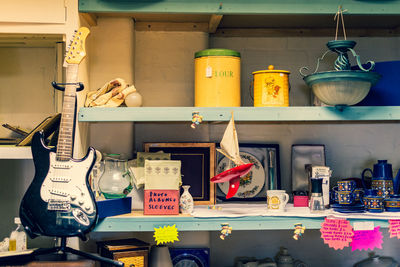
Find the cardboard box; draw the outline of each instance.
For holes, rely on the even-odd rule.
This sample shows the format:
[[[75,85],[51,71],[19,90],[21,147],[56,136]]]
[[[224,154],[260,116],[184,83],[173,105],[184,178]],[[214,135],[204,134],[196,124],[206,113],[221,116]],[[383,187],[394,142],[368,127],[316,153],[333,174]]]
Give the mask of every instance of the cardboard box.
[[[168,190],[144,189],[144,215],[179,215],[179,200],[180,194],[179,190]]]
[[[309,177],[321,178],[323,179],[322,184],[322,189],[324,204],[327,208],[329,206],[330,202],[330,193],[329,195],[330,188],[330,181],[331,173],[330,167],[324,166],[312,166],[311,169],[311,176]]]
[[[124,214],[131,213],[132,199],[131,197],[126,197],[124,198],[112,199],[108,199],[97,201],[96,200],[99,219],[112,216]]]

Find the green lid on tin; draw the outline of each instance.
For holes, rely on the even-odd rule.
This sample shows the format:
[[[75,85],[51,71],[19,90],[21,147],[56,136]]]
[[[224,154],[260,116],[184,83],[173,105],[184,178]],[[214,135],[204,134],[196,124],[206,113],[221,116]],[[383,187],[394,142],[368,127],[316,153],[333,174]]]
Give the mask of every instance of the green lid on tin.
[[[229,49],[222,49],[216,48],[218,49],[207,49],[199,51],[195,53],[195,58],[210,56],[229,56],[240,57],[240,53],[236,51]]]

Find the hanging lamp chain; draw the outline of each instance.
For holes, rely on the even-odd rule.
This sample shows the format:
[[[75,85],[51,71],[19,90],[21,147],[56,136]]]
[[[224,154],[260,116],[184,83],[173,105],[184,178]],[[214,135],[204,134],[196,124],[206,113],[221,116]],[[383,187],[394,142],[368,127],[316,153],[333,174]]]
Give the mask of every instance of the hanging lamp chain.
[[[345,40],[347,40],[345,28],[343,14],[345,12],[347,12],[347,9],[345,9],[343,10],[341,5],[338,6],[338,11],[336,13],[334,17],[334,20],[336,20],[336,29],[335,40],[337,40],[338,36],[339,26],[341,20],[341,22],[343,31],[344,39]]]

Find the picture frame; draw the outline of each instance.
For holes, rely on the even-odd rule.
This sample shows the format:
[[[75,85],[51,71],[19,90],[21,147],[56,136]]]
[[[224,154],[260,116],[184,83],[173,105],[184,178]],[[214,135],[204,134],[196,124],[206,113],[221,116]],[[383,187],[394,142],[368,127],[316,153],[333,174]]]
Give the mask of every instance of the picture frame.
[[[238,191],[235,196],[229,199],[225,197],[228,190],[229,183],[216,184],[216,202],[218,203],[234,201],[266,201],[266,190],[268,190],[268,185],[269,177],[273,175],[275,183],[275,189],[281,189],[280,155],[279,152],[279,144],[239,143],[239,151],[243,160],[247,163],[251,161],[254,165],[252,170],[248,175],[252,178],[246,176],[241,178],[241,184]],[[233,166],[224,166],[230,162],[222,153],[217,153],[216,174],[217,174]],[[246,178],[251,179],[250,183],[246,183]],[[219,148],[219,143],[215,145]]]
[[[199,142],[193,143],[158,143],[144,142],[144,148],[145,152],[156,152],[161,151],[171,154],[171,160],[180,160],[182,164],[181,166],[182,182],[183,185],[190,185],[189,191],[193,198],[195,205],[215,205],[215,191],[216,185],[209,180],[215,175],[215,168],[216,156],[215,143],[204,142],[204,143]]]

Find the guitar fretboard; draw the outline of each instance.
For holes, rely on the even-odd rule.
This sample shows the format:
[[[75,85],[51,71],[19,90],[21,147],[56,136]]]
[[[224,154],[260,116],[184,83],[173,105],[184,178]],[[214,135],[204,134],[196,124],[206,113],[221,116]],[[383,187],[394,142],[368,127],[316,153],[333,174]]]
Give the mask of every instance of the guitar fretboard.
[[[75,116],[76,92],[76,86],[74,85],[77,81],[78,64],[71,64],[67,66],[66,80],[67,84],[65,88],[63,101],[62,116],[61,115],[60,129],[58,139],[56,155],[57,160],[62,161],[68,161],[72,157],[73,149],[74,128]]]

